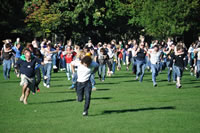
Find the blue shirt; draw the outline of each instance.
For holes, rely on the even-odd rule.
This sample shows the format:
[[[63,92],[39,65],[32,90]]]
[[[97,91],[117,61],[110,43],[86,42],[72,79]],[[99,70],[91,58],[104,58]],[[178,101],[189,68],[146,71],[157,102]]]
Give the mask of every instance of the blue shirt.
[[[20,58],[22,49],[21,46],[18,50],[16,47],[12,47],[12,48],[15,52],[16,53],[15,57],[18,58]]]
[[[36,63],[41,64],[41,60],[37,58],[33,58],[33,60],[32,58],[30,62],[29,62],[19,59],[16,64],[18,68],[19,67],[20,68],[20,72],[23,74],[24,74],[28,77],[30,78],[35,76],[35,67]]]

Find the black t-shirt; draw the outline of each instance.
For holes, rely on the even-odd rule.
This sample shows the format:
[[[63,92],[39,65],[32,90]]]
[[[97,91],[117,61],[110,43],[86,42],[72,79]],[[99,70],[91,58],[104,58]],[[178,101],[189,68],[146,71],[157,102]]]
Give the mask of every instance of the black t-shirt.
[[[3,59],[8,60],[10,60],[12,56],[14,53],[14,51],[12,50],[8,51],[10,52],[5,52],[3,48],[3,54],[2,52],[3,58]]]
[[[20,72],[23,74],[24,74],[28,77],[30,78],[35,76],[35,67],[36,63],[37,63],[41,64],[41,60],[37,59],[39,58],[34,57],[32,60],[31,58],[31,62],[29,62],[22,60],[21,59],[17,61],[16,65],[20,68]]]
[[[175,61],[174,65],[180,67],[184,68],[182,67],[184,67],[184,62],[185,54],[180,54],[182,55],[175,55],[173,56],[175,60]]]
[[[136,59],[141,61],[145,60],[146,51],[145,53],[144,49],[140,49],[140,50],[137,54],[137,55]]]

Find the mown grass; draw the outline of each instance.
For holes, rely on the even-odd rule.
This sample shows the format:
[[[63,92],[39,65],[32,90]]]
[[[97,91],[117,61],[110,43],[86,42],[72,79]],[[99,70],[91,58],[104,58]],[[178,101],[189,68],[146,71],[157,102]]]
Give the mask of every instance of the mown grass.
[[[101,82],[96,78],[97,86],[97,91],[92,93],[92,99],[88,117],[83,117],[82,114],[84,103],[78,103],[76,100],[76,93],[72,90],[66,89],[72,84],[67,79],[64,72],[52,73],[51,88],[48,89],[43,87],[41,82],[40,86],[41,92],[34,95],[31,94],[28,101],[29,105],[24,105],[18,101],[21,93],[21,88],[19,85],[20,80],[11,71],[11,79],[7,81],[3,79],[2,66],[0,66],[0,115],[0,132],[3,133],[129,133],[181,133],[199,133],[200,129],[200,82],[190,75],[188,71],[184,71],[184,76],[182,82],[183,87],[180,89],[175,88],[175,83],[171,83],[167,82],[167,75],[165,70],[157,78],[158,87],[153,87],[150,72],[146,72],[142,83],[133,80],[135,76],[129,71],[122,70],[110,78],[106,78],[106,82]]]

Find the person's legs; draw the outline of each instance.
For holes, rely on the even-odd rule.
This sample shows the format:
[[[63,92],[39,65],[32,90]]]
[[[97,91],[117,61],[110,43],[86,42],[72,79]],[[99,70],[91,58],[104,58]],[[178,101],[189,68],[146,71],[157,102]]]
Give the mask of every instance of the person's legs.
[[[30,88],[29,90],[28,86],[25,92],[25,96],[23,102],[24,104],[28,104],[27,101],[28,97],[30,93]]]
[[[28,84],[24,84],[22,87],[22,96],[21,94],[20,100],[21,102],[24,101],[25,93],[28,86]]]
[[[11,60],[8,60],[7,73],[8,80],[10,78],[10,74],[12,62]]]
[[[143,80],[145,70],[146,64],[143,62],[141,66],[141,73],[142,71],[140,78],[140,82],[144,81]]]
[[[105,79],[106,71],[106,64],[103,64],[102,67],[102,81],[106,80]]]
[[[66,63],[66,74],[69,81],[70,79],[70,67],[69,63]]]
[[[116,62],[117,61],[113,61],[112,71],[114,75],[115,72]]]
[[[137,67],[136,80],[137,80],[141,72],[141,65],[142,65],[141,61],[137,61],[139,60],[135,61],[137,62]]]
[[[82,102],[83,101],[84,91],[84,87],[82,83],[78,82],[77,81],[76,90],[77,96],[77,100],[78,102]]]
[[[41,81],[41,73],[39,68],[38,67],[35,71],[35,78],[36,76],[35,85],[36,88],[39,92],[39,85]]]
[[[3,74],[5,79],[9,78],[7,76],[7,66],[8,64],[6,60],[3,60]]]
[[[156,84],[156,65],[155,64],[151,64],[152,76],[153,85],[155,86]]]
[[[84,110],[86,116],[88,114],[88,110],[90,105],[91,94],[92,86],[90,82],[86,82],[84,89],[85,95],[85,101]],[[84,114],[83,113],[83,115],[84,115]]]
[[[52,68],[52,64],[50,63],[48,63],[47,66],[47,75],[46,73],[47,77],[47,80],[46,81],[47,87],[50,87],[51,73]]]
[[[200,60],[197,60],[197,69],[196,78],[199,78],[200,74]]]

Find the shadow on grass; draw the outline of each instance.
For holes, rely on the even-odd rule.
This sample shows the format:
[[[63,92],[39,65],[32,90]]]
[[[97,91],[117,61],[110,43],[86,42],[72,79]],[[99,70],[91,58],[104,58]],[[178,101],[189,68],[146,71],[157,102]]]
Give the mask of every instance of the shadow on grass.
[[[144,108],[134,109],[130,109],[116,110],[106,110],[102,112],[102,114],[106,114],[119,113],[135,112],[144,111],[160,110],[170,110],[177,109],[173,106],[167,106],[165,107],[154,107]]]
[[[65,99],[65,100],[51,101],[43,102],[35,103],[31,103],[28,105],[41,104],[49,104],[60,103],[73,102],[78,100],[75,99]],[[91,100],[108,100],[113,98],[111,97],[99,97],[95,98],[91,98]]]
[[[111,89],[109,89],[98,89],[95,91],[107,91]]]
[[[49,92],[42,92],[45,93],[57,93],[55,94],[60,93],[75,93],[75,89],[74,91],[61,91]]]
[[[99,83],[96,83],[96,85],[111,85],[116,84],[120,84],[120,82],[110,83],[111,82],[108,83],[103,82]]]

